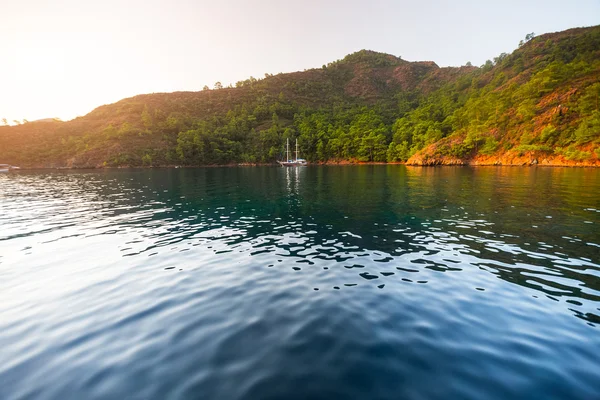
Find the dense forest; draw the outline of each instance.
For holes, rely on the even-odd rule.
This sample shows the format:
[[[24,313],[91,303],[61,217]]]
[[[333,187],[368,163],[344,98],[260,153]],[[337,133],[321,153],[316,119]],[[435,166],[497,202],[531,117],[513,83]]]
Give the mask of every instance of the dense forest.
[[[271,163],[281,158],[286,139],[298,139],[302,156],[312,162],[406,162],[414,164],[505,164],[600,165],[600,26],[540,35],[529,34],[512,54],[502,54],[479,67],[470,66],[440,68],[433,62],[410,62],[391,55],[363,50],[316,69],[247,79],[227,88],[217,82],[213,88],[197,92],[156,93],[137,96],[99,107],[88,114],[70,121],[47,120],[28,122],[15,126],[0,126],[0,162],[27,167],[92,167],[232,164],[237,163]]]

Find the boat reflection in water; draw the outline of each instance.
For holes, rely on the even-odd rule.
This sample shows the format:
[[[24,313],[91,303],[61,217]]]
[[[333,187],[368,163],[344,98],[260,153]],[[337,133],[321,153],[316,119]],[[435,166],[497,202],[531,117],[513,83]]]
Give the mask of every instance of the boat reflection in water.
[[[288,196],[294,195],[294,197],[300,195],[301,176],[305,174],[307,170],[303,168],[285,168],[283,171],[285,175],[285,179]]]

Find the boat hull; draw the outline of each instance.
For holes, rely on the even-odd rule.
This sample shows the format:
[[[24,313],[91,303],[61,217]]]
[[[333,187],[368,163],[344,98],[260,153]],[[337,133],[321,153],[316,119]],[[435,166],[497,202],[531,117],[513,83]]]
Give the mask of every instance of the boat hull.
[[[281,166],[288,167],[296,167],[305,166],[308,164],[306,163],[291,162],[287,162],[279,161],[279,163]]]

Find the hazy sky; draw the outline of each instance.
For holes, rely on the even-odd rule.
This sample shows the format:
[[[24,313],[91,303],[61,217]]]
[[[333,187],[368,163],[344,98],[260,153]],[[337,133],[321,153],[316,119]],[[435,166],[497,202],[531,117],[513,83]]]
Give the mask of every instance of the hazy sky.
[[[231,1],[153,0],[0,0],[0,118],[33,120],[50,117],[69,119],[86,114],[97,106],[142,93],[200,89],[219,81],[226,85],[252,76],[263,77],[265,73],[289,72],[317,67],[361,49],[370,49],[398,55],[409,61],[432,60],[441,66],[459,66],[469,61],[478,66],[502,52],[512,52],[529,31],[538,34],[576,27],[600,24],[600,0],[505,0],[492,2],[463,0],[443,1],[417,0],[409,1],[393,0],[304,0],[300,1],[268,0]]]

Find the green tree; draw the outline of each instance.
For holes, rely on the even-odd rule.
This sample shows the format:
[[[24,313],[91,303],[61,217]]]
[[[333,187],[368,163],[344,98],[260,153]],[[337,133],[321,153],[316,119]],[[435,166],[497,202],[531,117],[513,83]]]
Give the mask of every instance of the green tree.
[[[391,142],[388,147],[387,154],[387,161],[390,162],[406,161],[412,155],[410,149],[409,145],[407,141],[402,141],[401,143]]]
[[[593,111],[600,111],[600,81],[587,87],[584,92],[582,96],[578,99],[577,104],[577,108],[582,116],[590,116]]]
[[[148,110],[148,109],[147,105],[144,105],[144,108],[141,115],[141,119],[143,124],[147,129],[151,128],[153,123],[152,118]]]
[[[387,155],[387,147],[385,136],[380,133],[378,134],[374,131],[370,131],[368,135],[362,137],[358,151],[358,156],[361,161],[378,162],[382,162],[386,161]]]
[[[152,164],[152,158],[150,154],[146,153],[142,158],[142,164],[145,166],[151,166]]]
[[[600,142],[600,111],[593,110],[591,117],[583,118],[575,132],[575,136],[577,144],[584,144],[594,140]]]

